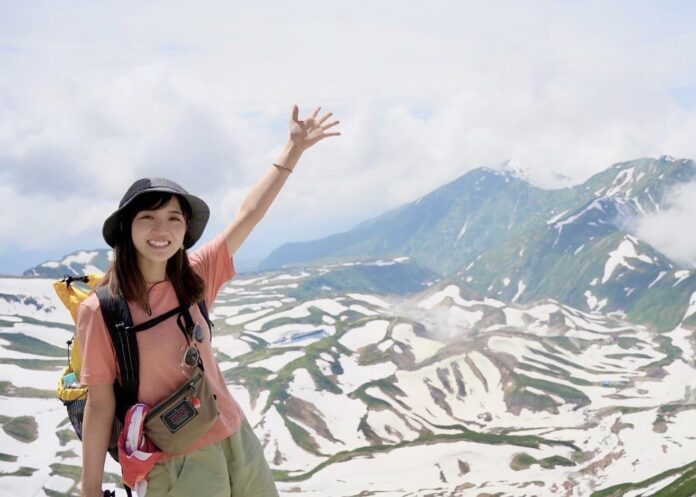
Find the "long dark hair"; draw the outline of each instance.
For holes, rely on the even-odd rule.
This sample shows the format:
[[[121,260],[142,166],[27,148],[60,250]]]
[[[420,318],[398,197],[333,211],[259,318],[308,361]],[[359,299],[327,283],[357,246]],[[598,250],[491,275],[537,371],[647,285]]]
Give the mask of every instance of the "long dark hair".
[[[167,204],[174,196],[178,197],[187,226],[192,213],[189,203],[182,197],[175,194],[160,192],[149,192],[138,196],[133,201],[121,214],[121,232],[114,246],[114,260],[106,272],[99,286],[108,286],[111,294],[137,303],[151,315],[151,311],[148,299],[148,289],[144,278],[137,263],[137,252],[132,240],[131,231],[132,222],[138,212],[145,210],[156,210]],[[167,261],[166,273],[173,286],[180,303],[189,305],[204,298],[205,283],[203,279],[191,269],[186,251],[181,249]],[[187,231],[184,241],[187,245],[189,235]]]

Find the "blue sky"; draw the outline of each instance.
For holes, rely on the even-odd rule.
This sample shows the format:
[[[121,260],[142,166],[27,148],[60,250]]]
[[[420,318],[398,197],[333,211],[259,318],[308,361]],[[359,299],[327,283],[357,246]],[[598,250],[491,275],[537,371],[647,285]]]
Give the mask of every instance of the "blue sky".
[[[211,238],[234,215],[246,192],[266,170],[287,138],[287,122],[293,102],[305,112],[319,104],[341,120],[342,137],[324,141],[305,155],[268,214],[236,256],[240,259],[258,259],[283,242],[317,238],[349,228],[367,218],[414,199],[478,166],[496,167],[510,158],[527,164],[532,182],[543,187],[561,186],[551,173],[560,173],[575,184],[615,162],[646,156],[696,157],[696,66],[692,52],[696,43],[694,2],[395,2],[196,2],[2,2],[0,21],[0,234],[0,274],[14,274],[77,249],[105,247],[99,229],[129,184],[140,176],[169,176],[210,202],[213,217],[203,239]],[[675,196],[674,215],[660,218],[660,230],[645,228],[643,235],[658,244],[665,231],[680,229],[694,206],[690,189]],[[696,240],[686,240],[679,250],[684,261],[696,254]]]

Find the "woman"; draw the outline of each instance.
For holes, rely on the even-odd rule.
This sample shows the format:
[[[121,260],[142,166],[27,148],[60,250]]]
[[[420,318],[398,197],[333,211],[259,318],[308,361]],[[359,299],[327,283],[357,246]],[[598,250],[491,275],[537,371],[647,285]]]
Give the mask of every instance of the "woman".
[[[298,107],[294,105],[290,125],[290,139],[277,160],[245,198],[237,215],[221,233],[189,256],[186,252],[201,236],[209,215],[208,206],[170,180],[152,178],[136,181],[126,193],[117,210],[104,223],[103,234],[107,243],[114,248],[114,261],[101,283],[128,302],[134,326],[166,312],[181,303],[192,304],[202,299],[210,309],[220,287],[235,275],[232,257],[268,209],[305,150],[326,137],[341,135],[337,132],[326,132],[339,121],[327,122],[331,112],[319,117],[319,106],[303,121],[298,120]],[[204,495],[208,496],[276,496],[277,491],[259,442],[226,386],[210,344],[210,330],[198,307],[191,304],[190,315],[205,331],[197,344],[207,380],[216,396],[219,416],[216,422],[186,453],[161,459],[148,475],[147,497]],[[114,350],[96,295],[92,294],[79,306],[77,330],[84,351],[80,382],[90,387],[83,423],[83,455],[82,496],[100,497],[105,460],[115,409],[114,383],[118,376]],[[167,398],[191,377],[190,365],[182,361],[182,351],[186,352],[188,346],[171,317],[137,336],[140,364],[138,401],[152,407]]]

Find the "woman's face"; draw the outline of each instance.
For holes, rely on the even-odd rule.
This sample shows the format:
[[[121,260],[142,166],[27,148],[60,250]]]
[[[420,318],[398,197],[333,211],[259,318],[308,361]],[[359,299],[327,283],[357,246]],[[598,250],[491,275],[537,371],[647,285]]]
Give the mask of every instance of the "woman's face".
[[[182,247],[186,230],[186,221],[177,196],[173,196],[167,204],[156,210],[144,210],[137,213],[133,220],[131,228],[131,236],[139,257],[152,262],[165,262]]]

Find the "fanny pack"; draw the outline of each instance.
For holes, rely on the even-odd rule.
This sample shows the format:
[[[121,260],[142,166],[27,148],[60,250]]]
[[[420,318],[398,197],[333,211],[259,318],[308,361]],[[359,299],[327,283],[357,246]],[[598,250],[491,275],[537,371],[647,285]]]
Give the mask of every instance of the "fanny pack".
[[[218,418],[219,414],[215,397],[202,368],[199,366],[191,379],[186,382],[171,396],[152,408],[146,416],[144,430],[147,437],[164,452],[172,455],[185,452],[211,428]]]

